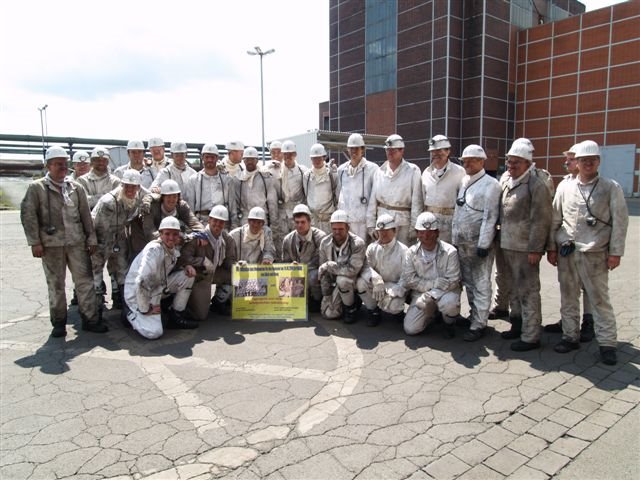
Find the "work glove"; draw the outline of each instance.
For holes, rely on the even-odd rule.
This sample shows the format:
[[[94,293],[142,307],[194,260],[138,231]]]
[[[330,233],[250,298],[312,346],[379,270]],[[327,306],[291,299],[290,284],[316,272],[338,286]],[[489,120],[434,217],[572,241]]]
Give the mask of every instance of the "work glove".
[[[367,227],[367,232],[370,238],[374,241],[376,241],[378,238],[378,232],[373,227],[369,227],[368,229]]]
[[[214,264],[213,263],[209,258],[205,258],[203,262],[203,266],[205,273],[210,274],[214,272],[215,268]]]
[[[208,239],[207,234],[203,231],[195,231],[190,234],[191,239],[203,240],[207,241]]]
[[[247,262],[244,260],[239,260],[238,262],[237,260],[237,265],[241,267],[247,265]]]
[[[403,297],[406,293],[406,292],[405,288],[400,285],[393,285],[387,289],[387,294],[392,297],[397,298]]]
[[[379,302],[383,300],[385,295],[385,290],[384,283],[378,283],[373,286],[372,295],[373,299],[377,302]]]
[[[489,254],[489,250],[487,249],[478,247],[476,251],[477,252],[477,256],[481,258],[486,258],[488,255]]]
[[[565,257],[571,254],[575,251],[575,243],[573,242],[565,242],[565,243],[561,245],[559,253],[562,257]]]
[[[449,283],[445,278],[441,277],[440,277],[434,282],[434,288],[437,289],[444,290],[448,288],[449,284]]]
[[[335,270],[337,267],[337,263],[334,261],[327,261],[319,267],[319,274],[321,275],[325,273],[335,274]]]

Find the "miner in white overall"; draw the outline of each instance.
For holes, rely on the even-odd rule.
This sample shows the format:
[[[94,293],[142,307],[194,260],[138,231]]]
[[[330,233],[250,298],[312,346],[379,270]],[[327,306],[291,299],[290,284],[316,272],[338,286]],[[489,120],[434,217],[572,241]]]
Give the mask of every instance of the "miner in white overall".
[[[431,163],[422,174],[422,186],[424,197],[424,210],[434,213],[438,221],[440,235],[439,239],[451,244],[451,227],[457,194],[465,171],[461,166],[450,161],[451,143],[445,135],[436,135],[429,142],[429,150],[431,157]]]
[[[582,287],[582,297],[583,309],[582,322],[580,332],[580,342],[591,342],[595,336],[594,327],[594,321],[592,313],[592,309],[585,289]],[[568,173],[559,184],[556,190],[556,196],[563,188],[567,188],[568,184],[576,180],[579,172],[579,163],[575,156],[578,144],[574,144],[568,151],[563,152],[565,159],[563,166]],[[551,333],[562,333],[562,319],[558,323],[549,324],[544,326],[544,331]],[[555,243],[555,240],[551,239],[552,243]]]
[[[85,192],[76,182],[67,177],[69,156],[63,147],[53,146],[46,150],[44,162],[47,170],[46,176],[31,183],[21,203],[21,220],[33,257],[41,259],[48,287],[50,321],[53,327],[51,337],[62,337],[66,335],[67,310],[65,290],[66,270],[70,271],[76,288],[79,312],[82,319],[82,329],[100,334],[109,330],[102,322],[98,311],[92,275],[90,255],[95,252],[97,243],[91,214]]]
[[[163,139],[158,137],[149,138],[148,147],[152,158],[146,160],[147,165],[156,177],[162,169],[170,164],[169,159],[165,155],[165,145]]]
[[[383,214],[377,220],[375,227],[378,234],[378,239],[367,247],[365,256],[366,262],[357,280],[357,291],[368,312],[367,326],[377,326],[380,321],[381,311],[393,315],[399,315],[404,313],[405,298],[407,291],[404,286],[402,275],[403,265],[408,247],[395,238],[395,220],[389,214]]]
[[[247,224],[248,218],[248,213],[255,207],[260,207],[266,214],[266,225],[271,229],[272,223],[277,229],[278,211],[278,204],[275,181],[270,173],[261,171],[257,168],[258,156],[257,148],[252,147],[248,147],[244,149],[243,158],[245,169],[241,176],[236,189],[236,200],[237,210],[236,214],[239,220],[239,224],[243,225]]]
[[[439,234],[437,217],[432,212],[423,212],[417,219],[415,227],[418,242],[409,248],[405,257],[402,275],[404,287],[411,290],[411,303],[405,315],[404,322],[405,333],[409,335],[416,335],[422,332],[434,319],[438,310],[442,313],[445,329],[445,338],[451,338],[455,336],[455,322],[460,312],[460,268],[458,254],[455,247],[438,239]]]
[[[195,269],[190,264],[181,269],[176,268],[177,260],[180,254],[176,247],[180,237],[180,222],[174,217],[170,216],[163,219],[160,225],[160,238],[150,242],[134,260],[126,277],[125,286],[125,300],[128,308],[127,318],[133,328],[144,337],[150,339],[159,338],[163,333],[163,323],[167,328],[188,329],[197,328],[198,322],[188,319],[185,312],[196,273]],[[161,301],[173,296],[171,306],[162,311]],[[162,313],[167,314],[168,320],[163,322]]]
[[[339,166],[337,170],[338,189],[338,209],[349,212],[350,218],[350,231],[368,243],[374,240],[368,236],[366,221],[367,210],[375,174],[379,169],[378,165],[366,159],[364,155],[366,149],[364,140],[361,134],[355,133],[349,136],[347,143],[350,161]]]
[[[282,261],[286,263],[293,262],[307,265],[308,304],[310,312],[320,312],[320,303],[322,299],[322,294],[318,277],[319,259],[319,250],[321,242],[327,234],[318,228],[311,226],[311,213],[308,206],[302,204],[294,206],[293,215],[295,229],[284,237],[282,248]]]
[[[242,163],[243,153],[245,148],[243,142],[235,140],[236,141],[231,141],[226,144],[227,153],[219,163],[218,168],[221,171],[228,174],[232,177],[240,179],[245,169],[244,165]]]
[[[331,169],[327,167],[326,160],[327,153],[323,145],[318,143],[310,147],[310,156],[312,164],[312,168],[304,174],[303,181],[303,186],[306,203],[311,212],[312,225],[327,233],[331,233],[331,226],[330,222],[331,214],[336,210],[337,202],[337,173]]]
[[[511,330],[502,333],[503,339],[520,339],[511,344],[510,348],[515,351],[526,351],[539,348],[542,328],[539,266],[540,260],[545,251],[551,222],[551,199],[548,188],[538,176],[531,173],[532,151],[521,142],[514,142],[507,155],[507,174],[500,179],[501,189],[499,247],[502,251],[507,274],[514,287],[510,295],[510,311]]]
[[[89,155],[87,151],[83,150],[79,150],[74,153],[72,160],[73,171],[69,176],[70,180],[77,181],[81,177],[89,172],[91,167]]]
[[[385,144],[387,160],[375,174],[372,191],[367,210],[367,228],[370,236],[376,239],[375,225],[377,218],[384,213],[390,214],[395,220],[397,231],[396,238],[406,245],[410,245],[415,239],[415,231],[413,227],[418,216],[423,210],[423,198],[420,168],[416,165],[408,162],[403,159],[405,145],[402,137],[394,133],[386,139]]]
[[[457,248],[459,257],[462,283],[466,291],[471,310],[470,329],[462,338],[467,341],[474,341],[481,338],[486,327],[491,304],[492,288],[491,276],[495,251],[493,245],[498,218],[501,188],[497,180],[485,173],[484,166],[487,156],[480,145],[469,145],[464,150],[461,157],[466,174],[462,179],[456,202],[455,212],[453,216],[452,229],[453,243]]]
[[[204,224],[208,223],[211,210],[214,206],[220,205],[224,206],[230,214],[230,221],[227,227],[230,230],[238,226],[236,198],[236,191],[238,183],[237,179],[218,170],[217,166],[219,154],[217,146],[213,142],[204,145],[201,151],[201,158],[204,168],[188,179],[183,192],[184,200],[188,203],[191,209],[198,219]]]
[[[164,181],[170,179],[176,181],[180,187],[181,191],[184,191],[185,186],[190,177],[196,175],[196,171],[188,164],[187,159],[188,148],[186,143],[182,142],[172,142],[171,147],[171,156],[172,160],[170,164],[162,168],[153,182],[151,189],[153,193],[160,193],[160,187]]]
[[[141,187],[149,190],[156,176],[150,168],[145,163],[144,155],[145,151],[144,143],[139,140],[129,140],[127,146],[127,152],[129,159],[129,163],[116,168],[113,174],[121,179],[125,171],[129,169],[137,170],[141,175]]]
[[[319,261],[320,265],[318,273],[322,292],[321,312],[323,317],[329,319],[336,319],[342,316],[345,324],[350,324],[357,321],[355,299],[356,280],[365,262],[366,245],[362,239],[349,231],[349,217],[346,211],[336,210],[331,217],[332,233],[324,238],[320,244]]]
[[[598,342],[602,363],[614,366],[617,362],[617,331],[615,315],[609,298],[608,272],[618,267],[624,252],[628,221],[628,212],[622,188],[614,181],[600,176],[598,172],[600,164],[600,151],[595,141],[585,140],[578,145],[575,156],[578,160],[579,173],[576,180],[559,189],[553,203],[553,218],[550,236],[551,240],[548,261],[553,265],[557,265],[560,282],[562,326],[563,334],[562,341],[553,348],[558,352],[566,353],[579,348],[579,298],[581,287],[585,289],[592,306],[595,323],[595,335]]]
[[[140,172],[130,169],[124,173],[121,185],[101,198],[93,209],[92,214],[96,232],[98,247],[92,258],[94,284],[98,295],[105,295],[103,279],[105,264],[108,268],[108,272],[114,277],[117,287],[112,292],[113,308],[120,310],[123,306],[124,285],[129,266],[129,229],[132,221],[136,219],[139,214],[143,196],[140,187]]]
[[[120,185],[120,179],[109,172],[109,163],[110,155],[107,149],[103,147],[96,147],[91,151],[90,158],[91,170],[76,181],[84,188],[91,209],[93,209],[103,195],[113,190]]]

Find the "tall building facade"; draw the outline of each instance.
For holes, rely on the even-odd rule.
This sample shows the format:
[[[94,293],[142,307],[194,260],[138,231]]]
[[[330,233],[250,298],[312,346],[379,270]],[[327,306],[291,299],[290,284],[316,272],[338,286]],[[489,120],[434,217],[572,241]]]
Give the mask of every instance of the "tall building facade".
[[[405,156],[423,168],[428,164],[427,141],[436,134],[445,134],[451,139],[456,154],[468,143],[478,143],[484,146],[490,157],[489,168],[494,170],[516,132],[515,116],[517,88],[518,30],[576,15],[584,11],[584,5],[573,0],[330,0],[330,126],[332,130],[388,134],[396,132],[405,137]]]

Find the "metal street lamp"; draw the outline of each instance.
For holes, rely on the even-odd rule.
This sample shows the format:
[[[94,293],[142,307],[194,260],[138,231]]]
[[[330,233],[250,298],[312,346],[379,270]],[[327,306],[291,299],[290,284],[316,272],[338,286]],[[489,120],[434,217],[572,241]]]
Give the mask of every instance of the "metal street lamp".
[[[261,106],[262,128],[262,157],[263,165],[265,162],[265,144],[264,121],[264,100],[263,77],[263,56],[276,52],[274,48],[263,52],[259,46],[255,46],[253,51],[247,51],[248,54],[253,56],[258,55],[260,58],[260,77],[261,99]]]
[[[38,107],[40,114],[41,129],[42,141],[43,159],[44,159],[46,154],[45,139],[45,131],[43,117],[43,113],[46,117],[46,110],[48,106],[48,104],[46,104],[42,107]]]

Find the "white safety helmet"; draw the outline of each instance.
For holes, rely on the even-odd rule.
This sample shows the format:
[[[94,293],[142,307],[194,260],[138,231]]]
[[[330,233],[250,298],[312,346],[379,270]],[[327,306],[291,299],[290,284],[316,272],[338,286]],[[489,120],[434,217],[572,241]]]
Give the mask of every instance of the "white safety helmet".
[[[136,185],[141,185],[141,176],[140,172],[134,169],[127,169],[123,174],[121,181],[121,183],[125,184]]]
[[[243,151],[245,147],[243,142],[239,141],[235,140],[237,141],[231,141],[226,144],[226,149],[229,150],[238,150]]]
[[[154,147],[163,147],[165,146],[164,142],[161,138],[157,137],[152,137],[154,138],[150,138],[148,142],[148,146],[149,148]]]
[[[291,140],[286,140],[282,143],[281,152],[284,153],[295,153],[297,152],[295,143]]]
[[[327,153],[324,146],[322,144],[316,143],[310,148],[310,158],[317,157],[324,157],[328,154]]]
[[[364,147],[365,145],[364,140],[362,135],[358,133],[353,133],[348,137],[347,144],[347,148]]]
[[[220,155],[216,144],[212,143],[208,143],[203,146],[201,151],[201,155],[208,154]]]
[[[161,186],[160,195],[180,194],[181,192],[179,184],[175,180],[168,179],[162,182]]]
[[[415,229],[424,231],[427,230],[437,230],[439,229],[437,217],[431,212],[422,212],[417,218],[415,226]]]
[[[571,154],[575,155],[576,152],[579,144],[574,144],[568,151],[564,151],[563,154],[563,155],[567,156],[565,155]]]
[[[186,154],[188,150],[187,144],[183,142],[172,142],[171,145],[171,153],[184,153]]]
[[[68,159],[69,155],[63,147],[59,146],[51,146],[46,150],[45,157],[45,162],[55,158],[63,158]]]
[[[91,158],[89,154],[86,150],[79,150],[74,153],[74,154],[72,158],[72,163],[84,163],[89,162],[90,158]]]
[[[227,208],[223,205],[217,205],[212,208],[212,209],[209,214],[209,217],[227,222],[229,219],[229,214]]]
[[[176,230],[180,230],[180,223],[178,219],[176,217],[172,216],[168,216],[164,218],[163,218],[161,222],[158,230],[160,231],[165,229]]]
[[[108,150],[104,147],[95,147],[91,152],[90,158],[92,159],[97,158],[105,158],[110,159],[110,154]]]
[[[259,157],[257,149],[254,147],[246,147],[243,152],[243,159],[248,158],[257,158]]]
[[[461,159],[468,158],[481,158],[485,160],[488,158],[484,150],[481,146],[475,144],[471,144],[466,147],[463,151],[460,157]]]
[[[278,140],[273,140],[269,145],[269,149],[277,149],[275,148],[281,149],[282,147],[282,142]]]
[[[305,204],[299,204],[294,207],[293,211],[293,215],[295,218],[295,215],[300,214],[305,214],[310,217],[311,217],[311,213],[309,207]]]
[[[266,221],[266,214],[264,209],[260,207],[256,206],[251,209],[249,213],[247,218],[250,220],[252,219]]]
[[[535,149],[530,139],[523,137],[517,138],[519,139],[514,140],[514,143],[521,143],[527,146],[533,153],[535,150]]]
[[[385,141],[385,149],[396,148],[404,148],[405,146],[403,139],[400,135],[396,134],[391,134]]]
[[[142,141],[138,140],[129,140],[127,144],[127,151],[132,150],[145,150],[144,144]]]
[[[442,135],[436,135],[431,139],[429,141],[429,146],[428,151],[432,151],[442,149],[451,148],[451,144],[449,140],[446,136]]]
[[[349,217],[347,212],[343,210],[337,210],[332,213],[332,214],[330,218],[330,223],[349,223]]]
[[[375,227],[376,230],[384,230],[391,229],[396,227],[395,219],[389,214],[383,214],[378,217]]]
[[[530,162],[533,158],[533,152],[529,146],[525,142],[519,141],[514,141],[511,147],[507,153],[507,157],[513,156],[522,158]]]
[[[585,140],[577,145],[575,156],[575,158],[585,157],[592,156],[596,156],[600,157],[600,152],[598,144],[594,141],[590,140]]]

